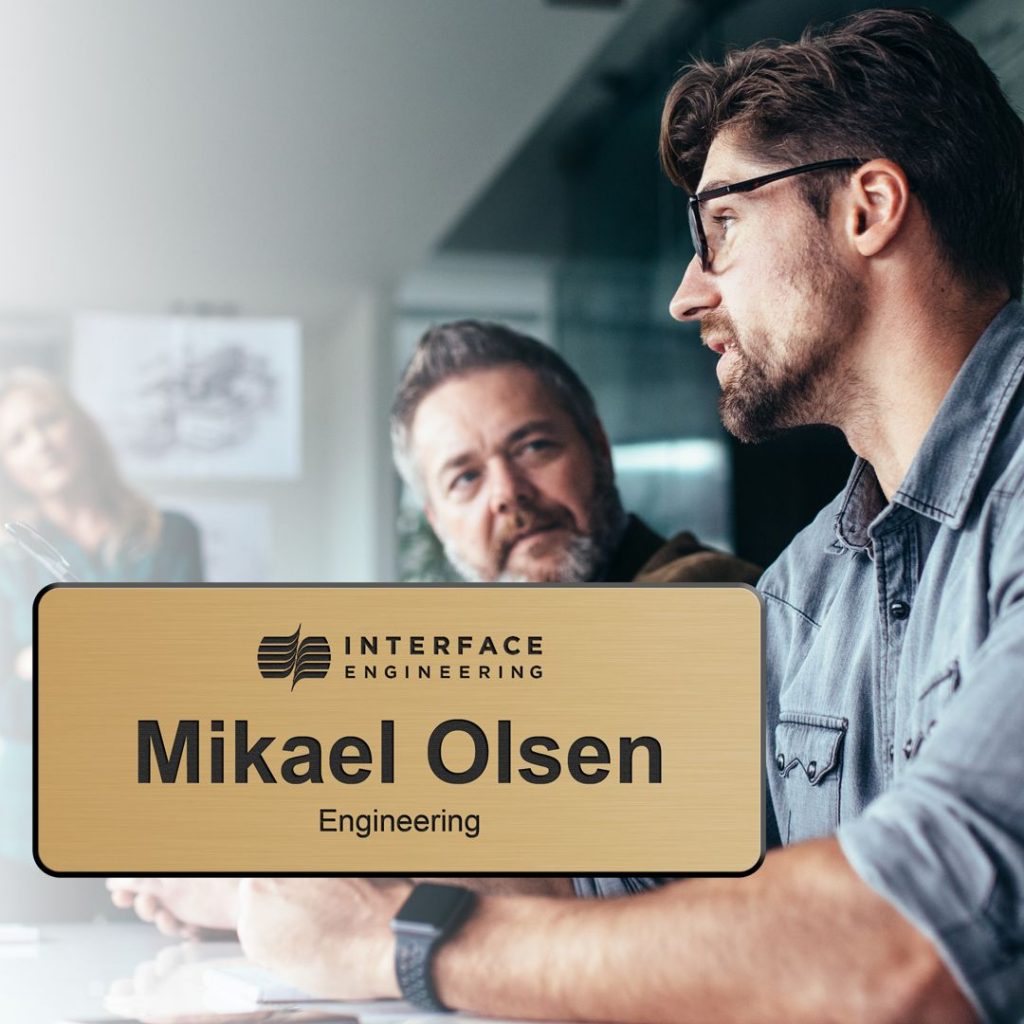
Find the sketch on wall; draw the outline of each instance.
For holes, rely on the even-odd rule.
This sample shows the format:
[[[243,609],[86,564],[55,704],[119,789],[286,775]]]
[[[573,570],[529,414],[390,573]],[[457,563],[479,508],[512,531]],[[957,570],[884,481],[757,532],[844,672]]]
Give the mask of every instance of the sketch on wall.
[[[219,478],[296,478],[301,472],[301,342],[298,322],[286,319],[199,318],[90,313],[75,318],[71,357],[71,379],[74,392],[105,428],[127,476],[184,479]]]

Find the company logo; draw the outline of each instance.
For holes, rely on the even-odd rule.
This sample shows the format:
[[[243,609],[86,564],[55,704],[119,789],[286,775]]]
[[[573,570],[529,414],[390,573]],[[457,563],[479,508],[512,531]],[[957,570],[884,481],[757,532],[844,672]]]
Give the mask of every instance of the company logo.
[[[330,645],[324,636],[309,636],[299,642],[301,624],[291,636],[264,636],[258,648],[258,667],[263,678],[292,678],[291,690],[301,679],[323,679],[329,670],[331,659]]]

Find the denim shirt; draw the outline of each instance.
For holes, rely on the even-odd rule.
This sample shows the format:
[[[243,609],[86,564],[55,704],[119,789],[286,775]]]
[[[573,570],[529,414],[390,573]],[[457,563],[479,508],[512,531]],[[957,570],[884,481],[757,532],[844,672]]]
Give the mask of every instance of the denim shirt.
[[[857,459],[846,488],[792,543],[758,583],[766,602],[766,756],[772,803],[783,843],[835,834],[854,871],[930,938],[984,1021],[1024,1020],[1024,382],[1024,307],[1012,301],[993,320],[961,367],[898,491],[886,502],[870,464]],[[580,879],[576,890],[585,895],[634,890],[649,880]]]

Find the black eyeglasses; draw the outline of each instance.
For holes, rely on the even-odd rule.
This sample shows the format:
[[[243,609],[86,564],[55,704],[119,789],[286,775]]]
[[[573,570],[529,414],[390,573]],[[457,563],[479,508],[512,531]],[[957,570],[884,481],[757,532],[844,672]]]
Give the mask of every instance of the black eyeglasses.
[[[736,193],[747,193],[779,180],[802,173],[847,166],[854,167],[865,163],[867,159],[852,157],[815,162],[774,172],[747,180],[710,189],[695,194],[688,199],[688,220],[694,248],[700,260],[702,271],[706,272],[710,269],[712,257],[700,213],[700,204],[705,201]]]

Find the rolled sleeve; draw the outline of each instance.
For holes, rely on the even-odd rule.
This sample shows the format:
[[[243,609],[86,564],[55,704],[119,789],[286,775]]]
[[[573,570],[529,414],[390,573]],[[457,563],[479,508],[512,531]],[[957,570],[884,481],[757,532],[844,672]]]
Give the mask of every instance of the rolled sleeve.
[[[660,887],[674,879],[667,877],[638,877],[634,876],[588,877],[574,877],[572,881],[576,895],[580,898],[612,898],[645,892]]]
[[[598,890],[597,885],[597,879],[590,877],[573,877],[572,882],[576,896],[579,898],[599,898],[601,894]]]
[[[935,944],[952,973],[985,1021],[1018,1021],[1024,1004],[1024,585],[996,620],[987,639],[963,671],[962,683],[913,762],[889,791],[873,802],[860,817],[840,827],[837,837],[849,862],[866,883],[895,906]]]

